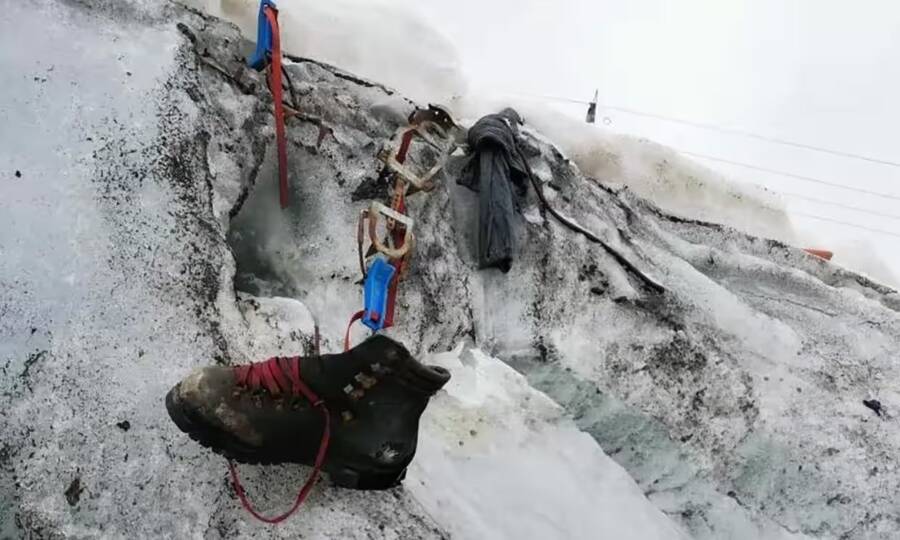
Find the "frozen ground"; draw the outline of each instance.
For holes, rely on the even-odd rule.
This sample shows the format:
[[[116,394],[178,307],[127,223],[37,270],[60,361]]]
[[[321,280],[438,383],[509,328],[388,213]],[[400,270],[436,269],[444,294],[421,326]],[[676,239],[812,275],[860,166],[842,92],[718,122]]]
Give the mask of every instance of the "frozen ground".
[[[417,15],[416,2],[387,0],[335,0],[325,3],[308,0],[293,0],[279,4],[286,49],[297,55],[320,59],[383,83],[416,100],[451,103],[456,113],[473,121],[483,114],[513,105],[587,175],[608,182],[621,182],[639,195],[678,216],[724,224],[749,234],[771,238],[799,247],[824,247],[836,253],[833,262],[895,287],[900,286],[900,275],[891,268],[892,258],[877,241],[859,237],[848,242],[808,225],[796,227],[782,197],[763,188],[729,179],[702,164],[656,142],[616,133],[560,113],[543,102],[520,96],[498,96],[466,80],[458,49],[467,47],[442,35],[442,20],[425,20]],[[183,0],[188,4],[235,22],[251,40],[256,33],[257,0]],[[527,66],[527,71],[538,81],[548,73],[526,57],[514,44],[523,34],[505,28],[499,31],[510,38],[511,59],[496,67],[496,74],[505,74],[515,81],[521,76],[512,66]],[[456,38],[480,42],[480,37],[457,33]],[[483,20],[469,30],[482,33],[486,27]],[[547,41],[549,36],[528,38]],[[546,49],[554,49],[554,44],[547,42]]]
[[[458,55],[453,45],[413,10],[407,9],[391,0],[331,0],[327,2],[312,0],[290,0],[278,2],[280,24],[283,29],[283,47],[290,53],[327,62],[397,89],[410,98],[423,102],[430,100],[445,103],[454,97],[465,93],[466,83],[460,68]],[[234,22],[248,38],[256,39],[258,0],[184,0],[182,3]]]
[[[630,168],[609,169],[610,186],[591,181],[538,134],[530,131],[528,154],[555,206],[606,238],[668,288],[662,296],[646,290],[607,255],[543,217],[531,199],[520,224],[520,252],[509,275],[473,269],[474,196],[445,177],[438,191],[410,200],[420,243],[393,334],[422,356],[449,368],[455,377],[423,417],[421,450],[403,488],[382,494],[355,493],[320,485],[299,516],[276,530],[249,521],[231,494],[223,461],[187,440],[168,420],[161,400],[167,388],[195,366],[305,352],[313,315],[323,328],[325,349],[337,350],[345,322],[360,302],[354,238],[356,212],[381,191],[374,154],[413,105],[398,94],[312,61],[289,65],[305,110],[322,118],[334,131],[317,146],[318,126],[292,119],[289,124],[292,207],[277,210],[268,96],[260,78],[239,69],[243,45],[237,29],[165,3],[44,1],[8,6],[0,24],[0,64],[10,75],[0,97],[0,370],[0,537],[141,537],[542,538],[894,538],[900,533],[898,449],[900,301],[896,292],[780,243],[668,214],[624,188]],[[283,509],[305,474],[299,467],[245,468],[247,486],[263,509]],[[12,53],[30,35],[44,35],[28,56]],[[863,399],[879,399],[882,416],[863,406]]]

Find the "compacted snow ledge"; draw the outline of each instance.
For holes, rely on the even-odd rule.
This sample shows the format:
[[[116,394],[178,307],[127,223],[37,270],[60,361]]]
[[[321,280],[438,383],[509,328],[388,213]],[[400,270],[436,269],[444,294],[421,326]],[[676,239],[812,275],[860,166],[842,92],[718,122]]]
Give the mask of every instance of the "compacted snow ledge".
[[[445,367],[453,373],[453,379],[433,401],[424,418],[417,457],[406,480],[407,488],[454,538],[579,539],[664,539],[687,538],[681,530],[648,501],[633,479],[600,449],[596,442],[563,417],[563,409],[527,384],[526,379],[502,362],[476,349],[464,349],[461,344],[454,351],[429,357],[427,361]]]

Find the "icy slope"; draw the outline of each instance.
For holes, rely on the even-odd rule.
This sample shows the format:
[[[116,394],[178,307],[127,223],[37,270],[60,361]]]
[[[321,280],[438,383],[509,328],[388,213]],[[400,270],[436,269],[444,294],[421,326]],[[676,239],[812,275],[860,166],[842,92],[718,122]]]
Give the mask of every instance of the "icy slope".
[[[749,233],[789,242],[797,239],[781,202],[772,194],[761,189],[735,183],[659,144],[605,131],[547,108],[546,104],[509,96],[500,98],[468,91],[455,46],[441,35],[438,27],[416,16],[415,11],[398,4],[381,0],[338,0],[324,4],[304,0],[281,3],[280,17],[286,51],[297,55],[319,59],[382,82],[417,100],[451,101],[456,113],[473,121],[483,115],[513,104],[535,126],[552,139],[587,175],[605,179],[615,176],[641,196],[678,215],[727,224]],[[258,2],[254,0],[184,0],[186,4],[235,22],[247,38],[255,39]]]
[[[743,232],[774,239],[799,247],[826,247],[835,253],[834,262],[895,287],[900,284],[900,278],[889,267],[889,257],[875,240],[860,238],[852,242],[838,239],[819,230],[796,226],[782,196],[759,186],[734,181],[683,155],[672,149],[648,140],[611,132],[552,111],[535,107],[533,103],[525,103],[527,118],[555,143],[586,175],[600,179],[618,178],[633,191],[674,215],[727,225]]]
[[[407,488],[455,538],[611,538],[639,538],[643,539],[684,538],[672,522],[648,502],[632,478],[603,452],[592,438],[561,418],[563,410],[544,395],[531,388],[522,376],[507,366],[477,350],[464,351],[461,346],[452,351],[428,359],[451,370],[454,376],[445,392],[437,397],[423,426],[418,457],[407,480]]]
[[[524,377],[500,361],[461,344],[448,352],[425,356],[424,361],[451,369],[454,378],[430,405],[422,423],[418,453],[403,486],[451,538],[582,539],[611,538],[678,539],[687,537],[649,501],[631,477],[602,451],[594,440],[565,417],[563,408],[529,386]],[[255,354],[265,356],[298,347],[291,334],[313,332],[312,314],[300,301],[284,298],[258,298],[242,295],[241,308],[254,336]],[[279,494],[261,499],[275,506],[289,497],[279,490]],[[260,477],[271,474],[260,467]],[[264,488],[254,485],[254,494]],[[336,489],[333,494],[351,494]]]
[[[340,0],[324,3],[307,0],[281,2],[281,21],[286,49],[297,55],[316,58],[389,85],[415,100],[451,103],[456,113],[473,120],[487,113],[513,105],[560,148],[586,175],[601,179],[614,178],[662,208],[678,216],[724,224],[750,234],[771,238],[799,247],[826,247],[836,253],[833,262],[895,287],[900,285],[900,277],[891,268],[891,257],[877,242],[858,237],[846,240],[803,222],[797,227],[781,196],[758,186],[735,181],[676,151],[655,142],[609,131],[548,108],[547,103],[521,95],[495,95],[492,88],[478,88],[479,81],[466,81],[457,48],[466,48],[459,40],[476,40],[480,37],[457,32],[455,43],[441,34],[443,20],[425,20],[416,14],[419,4],[386,0]],[[183,0],[187,4],[235,22],[249,39],[255,39],[258,3],[254,0]],[[514,66],[528,66],[535,79],[543,77],[541,67],[535,66],[513,45],[520,32],[504,30],[510,38],[511,56],[508,63],[497,66],[492,81],[504,76],[519,80]],[[519,6],[526,11],[531,6],[526,3]]]
[[[265,102],[200,61],[194,52],[208,45],[225,51],[237,38],[236,30],[169,6],[130,4],[47,4],[8,8],[0,34],[3,68],[13,76],[0,102],[5,129],[0,136],[0,163],[5,171],[0,188],[0,390],[0,526],[1,537],[177,537],[423,538],[456,536],[476,538],[489,529],[504,538],[530,521],[503,518],[504,491],[478,494],[483,484],[472,478],[467,492],[443,489],[458,466],[459,436],[472,441],[469,424],[428,424],[427,467],[414,471],[416,489],[363,494],[319,486],[299,517],[276,530],[248,520],[233,497],[222,460],[187,440],[168,420],[161,401],[166,389],[195,365],[309,351],[312,316],[297,300],[235,298],[232,291],[233,262],[224,239],[231,212],[256,176],[271,131]],[[461,411],[492,421],[503,411],[507,426],[484,425],[477,440],[484,445],[507,443],[510,435],[521,437],[509,474],[510,490],[535,487],[518,474],[535,450],[547,449],[545,432],[579,443],[561,455],[595,460],[591,470],[626,492],[611,509],[640,521],[600,512],[605,532],[678,539],[677,528],[647,501],[634,482],[587,437],[560,415],[560,410],[500,362],[481,356],[478,365],[489,367],[460,380],[435,408],[444,421]],[[275,511],[287,503],[306,472],[299,467],[245,468],[241,472],[258,505]],[[533,532],[552,530],[566,537],[594,538],[595,530],[569,518],[586,503],[557,498]],[[457,402],[458,395],[472,396],[481,384],[496,389],[509,380],[519,381],[500,412],[491,400]],[[48,35],[31,56],[11,55],[25,35]],[[555,493],[580,497],[587,486],[570,481]],[[550,453],[546,473],[572,468]],[[529,400],[540,404],[541,418],[527,417]],[[356,295],[332,309],[346,312],[357,304]],[[457,522],[455,512],[469,505],[470,522]],[[482,449],[484,462],[504,465],[503,459]],[[235,60],[226,56],[213,61],[236,68]],[[461,352],[443,356],[440,361],[451,365]],[[392,101],[380,89],[369,90],[377,98]],[[258,77],[244,81],[262,88]]]
[[[398,90],[414,100],[444,102],[465,92],[466,83],[460,69],[458,54],[452,44],[416,13],[390,0],[331,0],[324,2],[313,0],[291,0],[278,2],[280,27],[284,28],[283,46],[290,54],[313,58],[339,66],[356,74],[376,80]],[[246,38],[255,40],[257,29],[258,0],[183,0],[181,3],[236,23]]]
[[[528,153],[555,206],[607,239],[668,287],[662,296],[645,290],[607,255],[542,216],[532,199],[521,224],[521,253],[509,275],[473,270],[474,196],[445,178],[436,192],[410,200],[420,242],[414,267],[403,289],[397,337],[421,354],[451,367],[456,379],[426,412],[421,452],[405,488],[377,495],[319,487],[300,517],[275,530],[248,521],[231,495],[222,461],[186,440],[166,418],[161,399],[166,389],[193,366],[304,352],[313,313],[322,325],[327,350],[338,349],[345,319],[359,306],[354,234],[357,211],[381,191],[373,155],[413,105],[400,96],[340,71],[305,60],[288,66],[307,112],[321,117],[333,131],[317,146],[318,126],[293,119],[289,124],[292,207],[277,211],[270,107],[262,80],[240,69],[241,43],[236,29],[166,4],[40,2],[28,9],[12,7],[0,33],[2,66],[15,75],[3,93],[0,163],[4,172],[0,186],[0,393],[0,521],[7,536],[282,537],[344,538],[515,537],[525,526],[544,537],[678,537],[678,527],[700,538],[774,538],[806,535],[830,538],[893,538],[900,532],[896,502],[898,436],[896,426],[900,298],[896,293],[778,243],[670,216],[630,193],[602,187],[583,176],[549,144],[531,136]],[[246,485],[264,509],[282,509],[306,473],[296,467],[247,469]],[[8,54],[24,35],[48,34],[30,57]],[[507,362],[560,405],[574,427],[549,400],[491,357]],[[880,417],[860,402],[874,397],[885,406]],[[526,494],[542,483],[548,502]],[[259,296],[235,298],[231,284]]]
[[[778,242],[747,236],[725,227],[670,216],[626,190],[613,190],[585,178],[555,149],[535,136],[528,151],[554,205],[605,237],[635,263],[665,283],[669,291],[662,296],[646,290],[607,255],[541,215],[533,199],[521,223],[521,253],[510,275],[474,271],[475,197],[448,178],[439,191],[411,200],[411,212],[418,221],[419,252],[402,297],[403,320],[394,333],[421,353],[448,350],[464,337],[515,367],[574,415],[578,424],[636,479],[654,503],[700,538],[772,538],[801,534],[822,537],[889,537],[898,530],[891,486],[899,480],[891,458],[900,443],[889,416],[899,397],[892,382],[899,368],[893,355],[900,338],[897,295],[893,291]],[[357,300],[354,228],[357,212],[379,188],[370,151],[390,132],[357,119],[334,134],[344,148],[336,154],[327,142],[313,152],[314,130],[305,128],[292,135],[308,149],[295,158],[295,171],[308,180],[295,186],[299,204],[286,214],[277,211],[273,183],[258,184],[233,222],[229,238],[238,261],[237,286],[257,294],[300,297],[321,318],[323,326],[336,342],[347,314],[333,308]],[[383,101],[306,61],[290,68],[297,80],[314,81],[304,103],[327,117],[346,118],[366,110],[383,111]],[[880,418],[861,403],[865,399],[879,399],[889,414]],[[273,178],[271,163],[263,163],[261,178]],[[337,104],[333,96],[356,96]]]
[[[225,480],[224,461],[188,441],[168,420],[162,400],[168,388],[194,366],[254,355],[253,340],[263,339],[239,314],[231,290],[233,263],[221,228],[245,184],[252,181],[254,159],[261,159],[269,117],[264,104],[201,69],[188,39],[175,25],[180,21],[200,32],[209,22],[163,4],[45,2],[6,5],[0,23],[0,64],[7,75],[0,104],[0,318],[0,538],[193,538],[242,537],[391,538],[442,537],[440,529],[403,490],[374,496],[320,489],[299,520],[276,531],[246,521]],[[290,500],[305,471],[289,469],[262,472],[273,508]],[[219,27],[220,36],[236,39],[237,31]],[[264,487],[249,470],[246,474],[254,489]],[[24,42],[37,43],[24,55],[19,48]]]

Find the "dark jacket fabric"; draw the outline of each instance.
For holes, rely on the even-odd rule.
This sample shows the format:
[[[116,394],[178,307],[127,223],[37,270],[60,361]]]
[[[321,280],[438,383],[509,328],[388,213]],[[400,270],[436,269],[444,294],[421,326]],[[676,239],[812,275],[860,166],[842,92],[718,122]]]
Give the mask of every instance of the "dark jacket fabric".
[[[522,122],[517,113],[510,108],[500,113],[485,116],[469,129],[467,141],[472,155],[463,169],[457,183],[479,193],[479,222],[478,247],[480,268],[495,267],[507,273],[512,265],[514,246],[514,222],[520,199],[527,193],[528,173],[517,146],[518,124]]]

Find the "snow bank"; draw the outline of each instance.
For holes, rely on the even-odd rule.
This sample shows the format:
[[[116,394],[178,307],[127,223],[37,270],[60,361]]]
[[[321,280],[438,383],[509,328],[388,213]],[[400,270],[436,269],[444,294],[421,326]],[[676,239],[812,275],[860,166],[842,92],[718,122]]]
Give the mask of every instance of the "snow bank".
[[[299,518],[276,530],[246,519],[228,483],[225,461],[190,441],[168,420],[163,401],[167,390],[193,368],[213,362],[256,359],[260,351],[304,351],[310,315],[275,300],[257,303],[283,324],[264,334],[262,322],[251,319],[252,306],[235,303],[233,288],[234,261],[223,236],[230,212],[255,176],[271,133],[270,115],[261,96],[249,96],[197,60],[190,37],[221,51],[239,38],[237,30],[160,3],[39,1],[5,6],[0,22],[0,65],[7,77],[0,98],[0,331],[0,537],[9,538],[397,538],[441,538],[445,535],[406,492],[364,494],[318,489]],[[281,509],[294,497],[306,471],[298,468],[247,468],[241,471],[255,499],[266,509]],[[215,60],[235,71],[226,56]],[[22,43],[32,43],[27,55],[21,52]]]
[[[814,247],[827,249],[835,253],[833,263],[869,276],[893,287],[900,287],[900,278],[891,270],[875,244],[869,240],[836,241],[834,236],[826,234],[805,224],[797,224],[786,205],[787,201],[780,195],[759,186],[734,181],[693,159],[655,142],[614,133],[550,112],[536,111],[531,120],[572,159],[587,174],[607,183],[620,183],[669,212],[682,217],[727,225],[743,232],[788,243],[797,247]]]
[[[216,50],[235,33],[188,14],[155,12],[146,26],[108,9],[49,4],[12,13],[20,31],[51,31],[34,57],[2,57],[4,67],[18,73],[2,103],[4,120],[17,129],[3,132],[0,157],[4,172],[0,236],[0,357],[3,369],[0,516],[3,536],[130,537],[185,537],[440,538],[448,529],[473,539],[490,530],[498,538],[539,531],[568,537],[595,538],[587,526],[597,524],[597,531],[651,533],[660,538],[676,537],[674,526],[646,500],[624,471],[606,458],[594,441],[560,418],[562,411],[499,361],[471,353],[478,372],[464,373],[458,352],[438,359],[460,371],[451,395],[441,395],[426,417],[422,452],[407,484],[417,489],[365,494],[319,485],[298,518],[276,529],[253,522],[240,508],[228,484],[223,460],[186,439],[167,419],[162,401],[167,388],[197,365],[310,352],[314,313],[294,298],[257,298],[232,292],[233,262],[223,237],[231,210],[256,176],[260,185],[272,186],[271,150],[258,143],[271,134],[263,99],[244,95],[191,54],[189,35]],[[300,244],[312,254],[287,250],[280,275],[294,287],[306,286],[316,272],[346,264],[352,252],[328,249],[326,236],[313,229],[320,242],[297,242],[286,234],[258,237],[265,253]],[[246,486],[258,506],[272,513],[288,504],[307,471],[301,467],[247,467],[240,468]],[[325,327],[325,348],[337,349],[345,316],[357,307],[358,289],[338,279],[335,296],[310,295]],[[509,483],[489,486],[459,459],[459,433],[462,407],[481,418],[479,467],[489,467]],[[369,154],[347,162],[340,139],[358,152],[367,142],[351,129],[339,125],[325,148],[343,157],[321,159],[341,165],[345,175],[374,166]],[[512,519],[484,506],[529,508],[526,488],[557,495],[526,519]],[[583,519],[595,496],[622,495],[606,505],[643,521]],[[353,217],[356,209],[334,198],[335,214],[318,216],[298,201],[305,222],[340,228],[339,216]],[[352,100],[376,109],[389,100],[381,91],[354,87]],[[556,489],[521,481],[532,457]],[[339,81],[319,66],[295,66],[305,77]],[[297,263],[320,254],[334,258],[331,264],[311,264],[310,273],[297,272]],[[368,117],[368,109],[358,116],[385,138],[394,127]],[[298,148],[317,135],[293,124],[291,134]],[[456,522],[460,508],[473,508],[478,521]],[[270,234],[283,214],[272,211],[263,228]],[[9,27],[1,35],[15,42],[18,29]],[[578,481],[585,470],[595,477],[591,484]],[[506,386],[504,408],[495,400]],[[82,87],[70,100],[55,99]],[[608,481],[607,491],[587,492]],[[458,490],[464,477],[470,490]]]
[[[408,489],[455,538],[563,539],[636,538],[647,540],[687,537],[647,499],[629,475],[597,446],[596,442],[564,418],[564,411],[547,397],[533,389],[522,376],[503,363],[475,349],[465,350],[461,344],[454,351],[429,357],[428,362],[448,368],[454,378],[433,401],[423,423],[418,454],[407,480]]]
[[[669,212],[684,218],[723,224],[749,234],[781,241],[799,247],[817,247],[835,252],[834,263],[867,275],[893,287],[900,287],[900,277],[890,269],[874,244],[866,240],[840,241],[806,225],[796,225],[782,196],[759,186],[735,181],[672,149],[652,141],[614,133],[550,110],[536,108],[533,102],[522,102],[520,106],[529,114],[528,119],[564,151],[585,174],[611,185],[621,184]]]
[[[588,180],[549,143],[525,130],[536,173],[555,187],[546,191],[560,211],[600,234],[634,263],[663,282],[669,291],[661,296],[647,290],[608,255],[541,215],[533,194],[523,209],[517,258],[510,273],[477,272],[473,238],[477,225],[475,195],[452,182],[453,163],[437,191],[409,199],[419,247],[399,300],[398,325],[389,332],[421,356],[454,348],[462,339],[473,340],[481,350],[516,367],[577,419],[581,428],[636,480],[651,502],[695,537],[744,539],[818,536],[856,531],[890,531],[889,518],[865,523],[864,512],[891,504],[888,493],[865,482],[866,468],[847,452],[830,456],[836,462],[825,472],[802,464],[812,440],[818,453],[828,451],[820,423],[826,416],[834,422],[828,434],[882,461],[900,442],[869,421],[859,395],[876,395],[884,403],[898,398],[887,382],[897,374],[885,345],[900,341],[900,329],[889,290],[785,244],[670,215],[630,191],[613,190]],[[238,263],[239,284],[257,294],[275,293],[300,298],[320,317],[326,342],[338,347],[346,318],[359,304],[354,229],[358,210],[379,194],[372,154],[390,130],[379,124],[355,120],[336,125],[335,140],[318,149],[310,146],[316,131],[305,127],[292,132],[298,148],[294,168],[306,180],[293,186],[298,205],[277,212],[273,180],[251,191],[228,236]],[[331,78],[327,70],[304,64],[289,67],[294,78],[312,89],[304,98],[306,105],[330,118],[354,118],[377,105],[376,95]],[[441,504],[417,494],[426,506],[459,515],[488,503],[470,504],[480,492],[495,494],[482,484]],[[838,361],[843,358],[864,358],[880,375],[873,379]],[[422,437],[423,450],[437,443],[440,455],[455,449],[440,431]],[[776,470],[802,467],[802,474],[773,478],[758,472],[766,467]],[[528,456],[542,460],[553,451],[528,442]],[[839,509],[829,502],[840,484],[846,501]],[[515,526],[475,514],[488,527]],[[273,163],[262,165],[261,178],[274,178]],[[820,381],[823,373],[845,382],[831,386]],[[766,444],[777,450],[769,456],[758,448]],[[513,427],[506,437],[515,441],[521,434]],[[335,94],[354,98],[336,103]],[[590,461],[604,472],[600,458]]]
[[[528,154],[559,211],[590,228],[667,288],[662,294],[647,288],[609,255],[541,214],[533,194],[526,202],[512,272],[477,271],[472,242],[477,221],[473,194],[453,183],[452,165],[433,192],[409,198],[419,245],[399,298],[397,326],[389,332],[416,353],[451,367],[453,382],[425,413],[419,455],[405,487],[382,493],[356,493],[320,484],[299,516],[276,530],[250,521],[235,500],[221,459],[187,440],[168,419],[162,402],[166,389],[196,366],[307,352],[314,315],[322,326],[324,350],[339,350],[346,319],[360,306],[354,223],[360,209],[384,194],[374,155],[412,106],[401,97],[309,60],[286,66],[302,94],[303,108],[323,118],[333,131],[318,144],[319,127],[296,117],[288,121],[291,207],[275,210],[276,171],[269,95],[259,75],[242,70],[238,30],[168,4],[92,1],[65,3],[47,1],[7,9],[12,18],[0,20],[0,63],[10,77],[0,110],[8,130],[0,132],[0,430],[0,520],[9,536],[413,538],[482,537],[481,529],[502,534],[582,535],[587,522],[610,534],[678,535],[666,519],[696,538],[897,538],[898,435],[900,303],[896,292],[776,241],[672,215],[637,194],[592,182],[545,139],[525,129]],[[260,508],[273,513],[289,503],[307,471],[301,467],[245,467],[245,484]],[[4,54],[41,31],[45,37],[28,56]],[[884,406],[877,413],[862,403],[873,398]],[[548,501],[531,498],[541,484]],[[530,528],[504,514],[515,510]],[[463,341],[483,351],[454,349]]]
[[[821,231],[809,228],[809,224],[798,223],[796,227],[797,233],[805,246],[813,246],[829,250],[834,253],[832,264],[838,265],[850,270],[864,274],[878,281],[896,289],[900,289],[900,275],[895,267],[888,263],[883,256],[886,246],[863,237],[859,237],[854,240],[849,240],[846,233],[840,238]]]
[[[591,540],[599,538],[681,539],[687,536],[648,500],[632,478],[600,449],[595,440],[577,428],[558,405],[528,384],[524,377],[499,360],[460,344],[450,352],[425,356],[423,362],[448,368],[454,375],[449,384],[432,400],[421,421],[418,453],[403,485],[436,523],[454,538],[529,539],[542,540],[550,538]],[[247,353],[258,358],[278,354],[307,354],[312,344],[296,335],[311,336],[313,325],[309,310],[302,303],[285,297],[260,298],[240,294],[240,306],[253,338]],[[262,483],[251,487],[261,504],[274,506],[288,499],[290,487],[282,487],[273,496]],[[266,478],[274,474],[296,475],[295,467],[241,467],[251,474]],[[314,498],[314,509],[343,492],[322,485]],[[353,305],[335,305],[331,308],[353,309]]]
[[[323,61],[387,85],[420,102],[447,102],[454,96],[464,94],[466,84],[460,70],[458,53],[451,43],[413,11],[386,0],[330,0],[326,2],[311,0],[285,0],[278,3],[283,46],[288,53]],[[248,39],[256,41],[258,0],[184,0],[185,4],[202,9],[236,23]]]
[[[420,102],[433,101],[451,104],[456,113],[470,122],[485,114],[511,104],[524,113],[529,122],[550,138],[587,174],[607,183],[624,185],[669,211],[685,217],[727,224],[745,232],[787,242],[796,242],[796,237],[781,200],[762,189],[735,183],[666,147],[646,140],[610,133],[524,99],[493,99],[487,93],[469,94],[462,72],[456,48],[431,24],[411,10],[386,1],[339,0],[326,4],[301,0],[281,3],[280,7],[285,49],[297,55],[316,58],[389,85]],[[190,0],[186,3],[235,22],[249,39],[255,39],[258,3],[254,0]]]
[[[866,242],[838,242],[814,229],[794,225],[780,196],[755,185],[737,182],[663,145],[589,125],[546,106],[524,98],[494,98],[487,90],[474,90],[465,79],[456,48],[434,25],[415,13],[414,9],[386,1],[338,0],[324,4],[307,0],[293,0],[280,3],[285,48],[292,53],[319,59],[394,87],[417,101],[450,103],[457,114],[473,121],[484,114],[512,105],[525,114],[530,122],[556,143],[586,174],[610,185],[623,185],[680,217],[724,224],[750,234],[770,238],[801,247],[824,247],[836,252],[835,262],[896,287],[900,285],[900,278],[878,254],[876,247]],[[255,39],[257,0],[184,0],[189,4],[237,23],[249,39]]]

